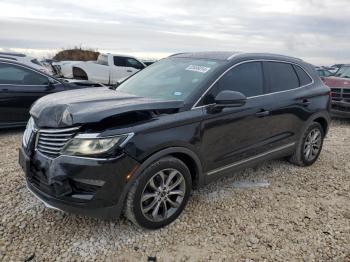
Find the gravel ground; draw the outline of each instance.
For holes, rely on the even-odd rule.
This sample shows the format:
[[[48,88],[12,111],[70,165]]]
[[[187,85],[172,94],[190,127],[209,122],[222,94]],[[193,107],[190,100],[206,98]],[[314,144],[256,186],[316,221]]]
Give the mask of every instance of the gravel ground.
[[[254,168],[237,173],[235,177],[221,180],[195,192],[183,214],[179,219],[166,228],[156,231],[145,231],[137,228],[123,218],[114,222],[102,221],[48,209],[26,190],[22,171],[17,163],[18,148],[20,144],[21,131],[4,132],[0,133],[0,210],[1,214],[0,235],[0,261],[79,261],[83,260],[114,261],[285,261],[350,261],[350,121],[333,121],[320,158],[316,164],[308,168],[296,167],[282,160],[269,162]]]

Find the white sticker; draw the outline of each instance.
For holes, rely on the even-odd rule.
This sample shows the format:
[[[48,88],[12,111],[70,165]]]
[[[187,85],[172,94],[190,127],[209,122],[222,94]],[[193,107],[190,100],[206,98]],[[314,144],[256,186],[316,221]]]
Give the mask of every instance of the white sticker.
[[[201,73],[205,73],[209,71],[210,69],[211,68],[202,66],[194,65],[189,65],[186,69],[186,70],[191,71],[199,72]]]

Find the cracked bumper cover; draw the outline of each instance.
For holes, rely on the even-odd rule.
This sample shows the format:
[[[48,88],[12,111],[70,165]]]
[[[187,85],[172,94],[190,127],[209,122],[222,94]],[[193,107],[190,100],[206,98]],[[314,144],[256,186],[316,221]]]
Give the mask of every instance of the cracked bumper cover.
[[[111,159],[103,159],[63,156],[52,159],[36,151],[30,158],[22,147],[20,151],[19,161],[26,175],[27,186],[30,191],[48,207],[58,209],[64,211],[98,218],[109,219],[114,219],[120,216],[123,206],[125,192],[127,183],[126,176],[138,166],[138,162],[125,154],[119,156]]]

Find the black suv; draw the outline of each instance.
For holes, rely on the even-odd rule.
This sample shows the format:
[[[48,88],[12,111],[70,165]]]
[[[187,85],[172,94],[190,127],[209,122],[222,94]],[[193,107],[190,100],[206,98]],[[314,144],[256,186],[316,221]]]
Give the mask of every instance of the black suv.
[[[233,174],[236,170],[254,165],[267,160],[288,157],[291,162],[300,166],[308,166],[316,161],[321,151],[323,140],[329,126],[330,90],[322,82],[312,66],[298,59],[278,55],[264,54],[249,54],[226,52],[178,53],[146,68],[124,82],[115,90],[111,88],[97,88],[81,91],[69,91],[47,96],[37,101],[31,109],[31,117],[23,137],[23,145],[20,151],[20,163],[25,172],[29,190],[48,206],[58,209],[102,218],[117,218],[122,212],[137,225],[151,229],[160,228],[172,222],[183,211],[192,190],[224,176]]]

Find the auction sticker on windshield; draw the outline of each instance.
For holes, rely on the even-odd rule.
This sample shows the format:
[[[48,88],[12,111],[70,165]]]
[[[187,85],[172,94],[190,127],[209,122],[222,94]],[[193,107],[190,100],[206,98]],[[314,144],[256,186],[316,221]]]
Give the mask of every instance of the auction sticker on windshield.
[[[199,72],[201,73],[205,73],[209,71],[210,69],[209,67],[194,65],[189,65],[186,69],[186,70],[191,71]]]

